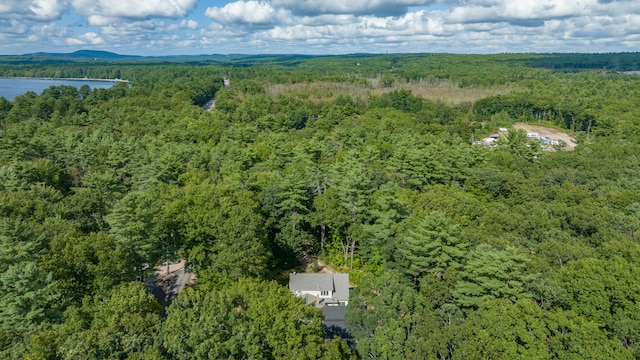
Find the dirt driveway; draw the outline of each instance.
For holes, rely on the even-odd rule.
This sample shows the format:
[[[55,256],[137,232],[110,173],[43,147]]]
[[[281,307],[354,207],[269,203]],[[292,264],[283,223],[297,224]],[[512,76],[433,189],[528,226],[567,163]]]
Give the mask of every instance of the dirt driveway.
[[[574,149],[576,145],[575,140],[573,136],[563,131],[552,128],[524,123],[518,123],[514,124],[514,128],[518,129],[522,129],[528,132],[538,133],[539,136],[548,138],[554,140],[562,140],[567,144],[565,149],[569,151]]]
[[[170,305],[171,302],[177,297],[179,293],[192,283],[195,281],[195,275],[185,270],[185,261],[183,260],[177,263],[170,263],[168,270],[166,265],[160,265],[155,268],[154,276],[147,278],[146,282],[149,289],[159,302],[163,309]]]

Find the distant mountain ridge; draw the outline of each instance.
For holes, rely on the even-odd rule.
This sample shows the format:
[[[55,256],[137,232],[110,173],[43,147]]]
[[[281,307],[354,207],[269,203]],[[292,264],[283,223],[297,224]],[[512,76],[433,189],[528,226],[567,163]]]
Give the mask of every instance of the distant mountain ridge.
[[[83,58],[108,59],[117,59],[134,58],[138,58],[141,56],[131,55],[123,55],[111,52],[106,51],[92,50],[80,50],[70,53],[55,53],[39,52],[35,53],[25,54],[22,56],[39,57],[45,57],[68,58],[79,59]]]
[[[306,59],[316,57],[312,55],[286,54],[228,54],[224,55],[220,54],[182,55],[147,56],[131,55],[123,55],[107,51],[93,50],[81,50],[70,53],[59,53],[39,52],[13,56],[13,57],[28,58],[28,61],[46,61],[104,60],[147,60],[158,61],[181,62],[208,62],[212,61],[219,62],[238,62],[242,63],[246,62],[281,61]]]

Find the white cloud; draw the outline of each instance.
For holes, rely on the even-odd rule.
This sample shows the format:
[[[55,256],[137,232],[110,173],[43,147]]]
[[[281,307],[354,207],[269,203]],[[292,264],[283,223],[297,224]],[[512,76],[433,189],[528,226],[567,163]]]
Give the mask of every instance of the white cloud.
[[[114,42],[118,41],[123,42],[133,39],[138,40],[144,38],[150,38],[154,35],[166,32],[164,28],[164,23],[151,20],[147,20],[143,21],[123,22],[117,23],[113,23],[108,26],[101,27],[101,34],[110,38]]]
[[[87,45],[101,45],[105,43],[105,42],[99,35],[94,32],[89,32],[84,34],[77,37],[67,38],[66,41],[68,45],[76,46]]]
[[[205,45],[221,44],[229,42],[240,41],[248,36],[252,36],[250,32],[247,32],[245,27],[226,26],[218,23],[212,23],[205,28],[200,29],[201,43]]]
[[[332,17],[322,16],[308,16],[295,18],[291,25],[281,24],[265,31],[258,32],[243,41],[258,40],[263,44],[277,43],[279,49],[290,49],[293,53],[298,49],[306,49],[310,52],[326,53],[332,49],[340,53],[352,51],[381,52],[385,50],[407,52],[446,52],[459,53],[576,51],[637,51],[633,46],[638,43],[640,31],[640,14],[636,13],[616,16],[598,14],[617,13],[612,9],[619,9],[620,4],[599,4],[594,1],[582,2],[583,7],[573,7],[567,2],[546,7],[542,4],[510,5],[503,0],[483,1],[491,10],[496,6],[504,6],[510,16],[496,18],[482,11],[477,0],[465,10],[470,14],[476,11],[474,21],[467,21],[468,17],[454,22],[452,15],[464,6],[448,11],[433,11],[423,10],[410,12],[400,17],[384,17],[343,15],[332,21]],[[530,10],[532,15],[529,19],[522,14]],[[636,4],[632,2],[626,2],[627,8]]]
[[[48,21],[53,20],[59,18],[64,11],[68,8],[67,0],[32,0],[28,9],[34,14],[28,18],[30,19],[40,21]]]
[[[25,44],[39,44],[36,50],[64,51],[95,44],[130,53],[176,53],[173,49],[181,47],[191,53],[232,52],[243,53],[281,52],[322,54],[357,52],[445,52],[586,51],[637,51],[640,44],[640,0],[333,0],[234,0],[223,6],[206,8],[203,12],[212,21],[204,26],[197,16],[189,16],[199,0],[0,0],[0,51],[6,53],[26,52]],[[87,21],[73,19],[78,26],[60,26],[56,20],[74,13],[70,7]]]
[[[185,17],[195,6],[198,0],[71,0],[71,4],[78,12],[87,16],[98,16],[106,18],[140,19],[163,18],[173,18],[175,19]]]
[[[342,14],[386,16],[399,16],[406,13],[409,6],[424,6],[435,2],[435,0],[334,0],[330,1],[326,0],[272,0],[274,7],[282,7],[291,10],[294,14],[312,16],[324,14]]]
[[[121,19],[116,17],[108,17],[100,15],[90,15],[87,19],[89,25],[92,26],[102,27],[103,26],[108,26],[117,22],[121,21]]]
[[[398,18],[394,17],[381,18],[377,17],[361,17],[354,22],[347,22],[340,24],[328,24],[313,26],[298,24],[291,26],[278,26],[260,35],[266,39],[279,40],[313,41],[318,42],[322,40],[340,41],[346,39],[363,42],[369,41],[373,42],[380,41],[385,41],[392,38],[424,35],[435,36],[447,35],[440,20],[436,18],[430,18],[425,11],[412,12]]]
[[[0,20],[0,35],[4,34],[5,36],[12,35],[18,35],[27,33],[29,28],[24,24],[13,19],[11,20]]]
[[[198,22],[193,20],[185,20],[187,19],[180,21],[180,28],[186,28],[194,30],[197,29],[198,25]]]
[[[197,21],[184,19],[178,23],[168,26],[167,29],[168,32],[173,32],[184,29],[193,30],[198,29],[198,25]],[[177,36],[179,35],[175,34],[173,35]]]
[[[329,15],[307,16],[302,17],[297,20],[298,24],[310,26],[318,26],[332,24],[340,24],[342,25],[354,23],[360,21],[359,17],[352,15],[344,14],[346,15]]]
[[[608,7],[616,7],[609,4],[602,4],[595,0],[554,0],[532,1],[512,1],[506,0],[484,1],[485,0],[475,1],[472,0],[461,6],[455,7],[447,17],[449,22],[456,23],[487,22],[498,22],[500,21],[514,23],[538,20],[543,20],[563,18],[588,15],[596,15],[607,11]]]
[[[185,19],[167,24],[163,21],[153,20],[146,20],[134,21],[123,19],[113,18],[115,19],[105,18],[104,20],[97,18],[96,23],[100,23],[104,21],[107,25],[100,27],[99,38],[104,42],[91,44],[102,45],[108,44],[112,50],[120,49],[125,52],[135,54],[144,51],[154,52],[160,49],[171,49],[185,47],[190,47],[199,42],[199,38],[196,36],[197,24],[196,20]],[[90,44],[89,38],[75,36],[67,40],[67,44],[79,46],[85,44]]]
[[[238,1],[230,3],[221,8],[217,7],[213,7],[207,8],[205,15],[210,18],[215,22],[224,25],[231,25],[255,28],[267,28],[280,23],[287,22],[289,18],[288,12],[282,9],[277,9],[273,7],[269,3],[262,1]]]
[[[68,4],[67,0],[3,0],[0,4],[0,18],[9,18],[25,20],[40,21],[51,21],[60,18],[61,14],[68,8]]]
[[[58,27],[53,23],[41,23],[43,22],[32,23],[15,20],[0,20],[0,48],[13,49],[10,53],[15,54],[21,54],[31,52],[43,51],[43,44],[54,44],[56,45],[61,43],[60,39],[64,39],[68,31],[66,27]]]

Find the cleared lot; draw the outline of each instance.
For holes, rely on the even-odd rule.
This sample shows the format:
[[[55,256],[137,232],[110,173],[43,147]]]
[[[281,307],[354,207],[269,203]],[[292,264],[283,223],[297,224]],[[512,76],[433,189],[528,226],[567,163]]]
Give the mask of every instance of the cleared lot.
[[[528,132],[538,133],[539,136],[548,138],[554,140],[563,140],[566,144],[565,150],[573,150],[576,145],[573,135],[563,131],[557,129],[541,126],[524,123],[518,123],[514,124],[514,128],[518,129],[522,129]]]

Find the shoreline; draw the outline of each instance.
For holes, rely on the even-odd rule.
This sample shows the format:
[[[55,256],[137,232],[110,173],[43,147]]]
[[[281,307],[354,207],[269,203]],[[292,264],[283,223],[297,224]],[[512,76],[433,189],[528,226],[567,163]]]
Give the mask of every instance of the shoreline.
[[[103,82],[130,83],[130,80],[116,79],[112,79],[90,78],[66,78],[44,77],[16,77],[0,76],[1,79],[14,79],[37,80],[48,80],[55,81],[59,80],[64,81],[90,81]]]

